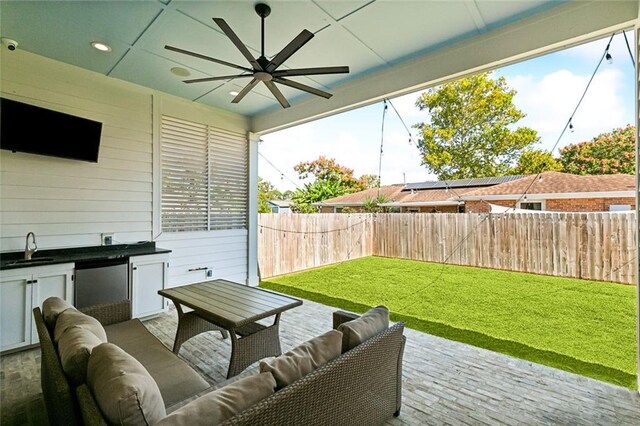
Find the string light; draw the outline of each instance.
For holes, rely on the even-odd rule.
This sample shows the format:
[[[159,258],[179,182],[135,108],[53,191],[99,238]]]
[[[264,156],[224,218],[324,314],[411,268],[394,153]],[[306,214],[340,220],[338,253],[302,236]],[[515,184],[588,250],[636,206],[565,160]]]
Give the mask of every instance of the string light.
[[[575,132],[574,131],[574,127],[572,123],[572,119],[570,119],[569,122],[569,128],[571,133]]]
[[[605,58],[608,64],[612,64],[613,63],[613,59],[611,54],[609,53],[610,43],[609,43],[606,48],[606,53]]]

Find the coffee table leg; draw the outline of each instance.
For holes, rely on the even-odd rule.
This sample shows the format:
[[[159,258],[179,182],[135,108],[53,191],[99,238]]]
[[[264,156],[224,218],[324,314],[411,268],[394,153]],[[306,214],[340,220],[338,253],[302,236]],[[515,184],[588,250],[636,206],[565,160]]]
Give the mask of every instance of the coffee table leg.
[[[279,326],[280,312],[276,316],[273,326],[265,326],[256,323],[230,330],[231,340],[231,356],[227,378],[230,378],[244,371],[248,366],[261,359],[272,356],[277,356],[281,354],[281,349],[279,337]]]
[[[176,335],[173,348],[174,353],[178,354],[182,344],[192,337],[207,331],[220,331],[224,340],[228,337],[228,331],[200,317],[194,312],[190,312],[184,313],[180,304],[174,302],[174,304],[178,313],[178,326],[176,331]]]

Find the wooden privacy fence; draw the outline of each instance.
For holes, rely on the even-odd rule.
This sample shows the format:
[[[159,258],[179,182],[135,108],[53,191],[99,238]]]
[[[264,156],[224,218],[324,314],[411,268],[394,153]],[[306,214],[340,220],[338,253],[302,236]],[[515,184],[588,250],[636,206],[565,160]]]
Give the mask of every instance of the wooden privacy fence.
[[[369,214],[259,214],[258,249],[259,271],[261,278],[270,277],[372,255],[373,251],[373,216]]]
[[[548,275],[627,283],[635,283],[636,233],[635,214],[621,213],[548,213],[485,214],[370,214],[260,215],[259,243],[259,263],[262,278],[283,274],[355,258],[372,255],[526,272]]]

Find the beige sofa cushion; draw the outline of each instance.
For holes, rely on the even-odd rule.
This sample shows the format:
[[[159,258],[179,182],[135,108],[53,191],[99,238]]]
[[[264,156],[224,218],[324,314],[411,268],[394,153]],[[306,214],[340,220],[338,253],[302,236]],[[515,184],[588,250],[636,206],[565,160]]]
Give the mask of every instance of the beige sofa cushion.
[[[104,329],[98,320],[90,316],[73,309],[67,309],[58,315],[54,332],[54,342],[58,343],[61,337],[66,330],[72,327],[78,327],[89,331],[96,335],[102,342],[107,342],[107,337]]]
[[[98,406],[110,424],[135,425],[150,425],[154,424],[166,416],[164,402],[156,383],[143,366],[136,360],[117,346],[111,343],[104,343],[94,348],[89,359],[87,373],[87,383]]]
[[[217,425],[232,417],[273,394],[276,383],[271,373],[261,373],[246,377],[202,396],[177,410],[159,422],[156,426],[190,426],[203,424],[212,425]]]
[[[86,382],[87,366],[90,355],[93,348],[103,343],[105,343],[90,331],[79,327],[70,327],[62,335],[58,343],[58,352],[60,357],[63,370],[72,383],[76,385],[82,384]]]
[[[350,350],[389,327],[389,310],[384,306],[378,306],[371,309],[358,318],[354,320],[343,323],[337,329],[342,332],[342,354]]]
[[[50,330],[54,329],[58,316],[64,311],[68,309],[75,309],[73,306],[64,300],[58,297],[49,297],[43,302],[42,311],[43,317],[46,324]]]
[[[280,389],[310,373],[320,366],[336,358],[341,355],[342,337],[342,333],[336,330],[332,330],[322,335],[314,338],[277,357],[265,359],[260,362],[260,372],[271,372],[276,380],[277,388]]]
[[[205,380],[184,361],[165,346],[152,334],[147,329],[137,318],[131,320],[106,326],[105,329],[109,342],[116,345],[140,362],[158,385],[167,410],[189,398],[209,388],[209,383]]]

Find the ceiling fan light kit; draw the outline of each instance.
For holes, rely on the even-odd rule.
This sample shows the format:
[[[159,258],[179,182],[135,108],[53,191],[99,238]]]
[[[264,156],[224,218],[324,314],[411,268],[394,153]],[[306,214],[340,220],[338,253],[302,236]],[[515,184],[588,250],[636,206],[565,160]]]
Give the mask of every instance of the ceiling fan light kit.
[[[332,94],[289,79],[284,77],[349,73],[349,66],[306,68],[277,70],[283,63],[314,37],[313,33],[305,29],[270,60],[264,56],[265,36],[265,18],[271,14],[271,8],[263,3],[257,3],[254,8],[261,20],[261,57],[255,58],[227,23],[221,18],[213,18],[213,20],[247,60],[251,66],[251,68],[228,62],[205,55],[172,46],[166,45],[165,49],[241,70],[242,74],[200,78],[183,81],[188,84],[224,80],[230,80],[238,78],[251,78],[250,82],[235,96],[231,103],[238,103],[257,85],[262,81],[284,109],[291,106],[275,83],[300,90],[318,96],[329,99]]]

